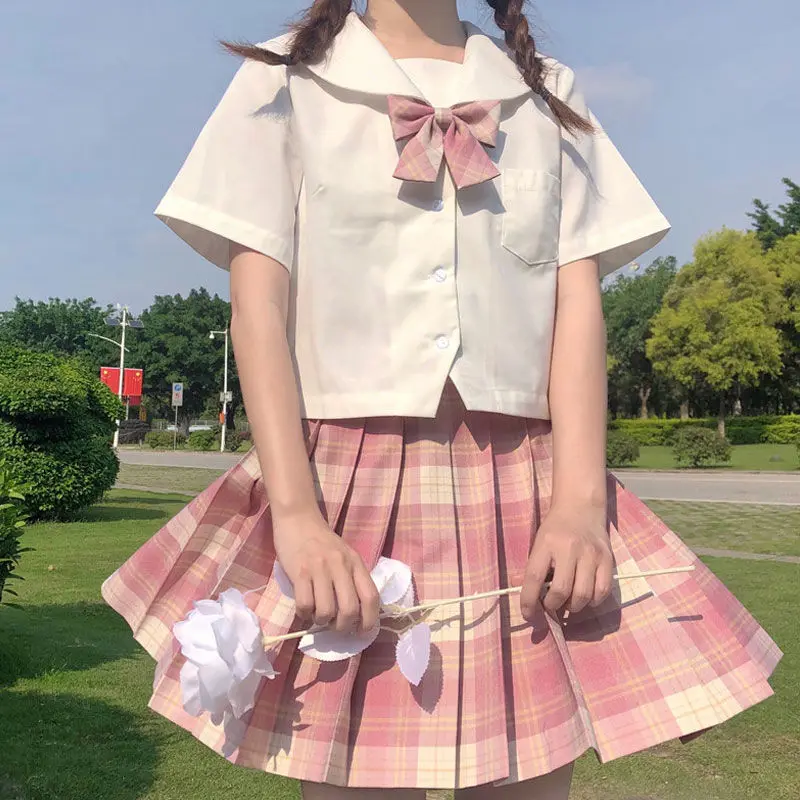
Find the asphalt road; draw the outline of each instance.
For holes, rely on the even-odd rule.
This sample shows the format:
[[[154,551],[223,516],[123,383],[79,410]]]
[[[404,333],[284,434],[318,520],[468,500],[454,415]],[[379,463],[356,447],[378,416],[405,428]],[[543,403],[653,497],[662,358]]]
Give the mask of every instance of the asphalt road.
[[[635,470],[620,470],[616,474],[629,489],[643,499],[660,499],[705,502],[731,502],[788,505],[800,505],[800,473],[696,472],[650,472]],[[120,454],[121,461],[128,464],[202,468],[224,470],[234,465],[243,457],[239,454],[203,453],[182,451],[164,452],[121,449]]]

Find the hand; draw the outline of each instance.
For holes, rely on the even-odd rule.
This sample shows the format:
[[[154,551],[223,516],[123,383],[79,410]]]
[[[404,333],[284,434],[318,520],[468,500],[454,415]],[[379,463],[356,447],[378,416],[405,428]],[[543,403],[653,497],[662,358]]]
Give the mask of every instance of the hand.
[[[520,601],[522,615],[527,620],[533,620],[548,574],[552,572],[552,583],[542,602],[545,610],[553,614],[565,607],[572,613],[583,610],[587,605],[598,606],[610,595],[612,587],[613,556],[606,528],[605,510],[600,511],[596,508],[581,508],[553,507],[537,531],[527,565]]]
[[[274,538],[278,560],[292,583],[294,591],[297,615],[302,619],[346,633],[372,630],[379,623],[380,595],[361,557],[330,529],[317,509],[308,512],[274,520]]]

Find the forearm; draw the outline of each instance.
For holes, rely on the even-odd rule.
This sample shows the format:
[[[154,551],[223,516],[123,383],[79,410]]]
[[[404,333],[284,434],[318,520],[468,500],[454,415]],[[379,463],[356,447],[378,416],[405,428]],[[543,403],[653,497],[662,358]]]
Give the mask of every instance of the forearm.
[[[552,424],[554,456],[553,505],[588,506],[606,511],[606,436],[607,400],[606,338],[596,260],[588,259],[560,268],[549,394]]]
[[[317,513],[319,509],[301,420],[299,395],[286,334],[286,308],[288,293],[288,278],[282,266],[257,254],[244,254],[235,259],[232,265],[232,308],[231,335],[246,409],[272,513],[276,518]],[[271,279],[264,275],[271,271]]]

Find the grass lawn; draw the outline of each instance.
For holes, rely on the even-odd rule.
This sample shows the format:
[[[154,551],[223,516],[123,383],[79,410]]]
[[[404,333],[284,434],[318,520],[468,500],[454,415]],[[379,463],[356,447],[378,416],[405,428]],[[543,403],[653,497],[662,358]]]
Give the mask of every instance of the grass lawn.
[[[733,446],[731,460],[727,465],[720,465],[720,469],[759,471],[785,471],[796,470],[800,467],[797,448],[793,445],[758,444]],[[641,448],[640,458],[634,468],[653,470],[679,468],[673,458],[672,449],[667,446],[647,446]]]
[[[691,546],[746,551],[766,554],[800,556],[800,506],[764,506],[740,504],[701,503],[649,500],[646,504]]]
[[[230,765],[188,734],[147,709],[154,663],[133,640],[125,622],[100,600],[101,581],[138,546],[186,502],[186,498],[116,491],[78,523],[34,525],[24,539],[37,551],[25,554],[21,572],[28,580],[17,585],[24,610],[0,608],[0,799],[5,800],[204,800],[281,800],[300,797],[295,783]],[[591,753],[579,762],[573,800],[694,800],[701,797],[711,800],[796,800],[800,777],[800,620],[794,609],[800,566],[709,558],[709,564],[771,632],[788,655],[774,678],[777,696],[688,745],[672,744],[601,768]],[[692,504],[667,503],[659,510],[676,525],[705,524]],[[748,521],[766,531],[777,530],[767,508]],[[704,545],[729,546],[712,527],[702,533]],[[773,546],[785,550],[788,526]]]
[[[209,485],[226,470],[217,469],[186,467],[164,467],[128,464],[121,463],[117,481],[121,483],[143,487],[164,489],[174,491],[200,492]]]

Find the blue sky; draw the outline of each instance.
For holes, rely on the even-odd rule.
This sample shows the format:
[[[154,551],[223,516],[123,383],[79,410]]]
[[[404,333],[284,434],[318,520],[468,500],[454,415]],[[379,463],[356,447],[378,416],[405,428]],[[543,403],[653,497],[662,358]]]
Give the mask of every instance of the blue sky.
[[[11,306],[15,295],[32,298],[93,296],[100,302],[125,302],[138,311],[156,294],[183,293],[200,284],[227,297],[226,274],[200,259],[151,214],[237,66],[214,45],[218,37],[264,39],[279,32],[286,16],[302,8],[296,0],[136,0],[81,0],[80,4],[53,0],[1,0],[0,13],[0,310]],[[782,200],[781,176],[800,180],[800,47],[800,12],[796,0],[717,0],[661,2],[625,0],[539,0],[536,16],[546,35],[543,48],[576,69],[594,109],[616,143],[673,224],[673,232],[652,255],[671,253],[686,262],[697,237],[722,226],[747,227],[746,213],[754,196],[774,203]],[[462,7],[464,17],[487,23],[482,2],[467,0]]]

